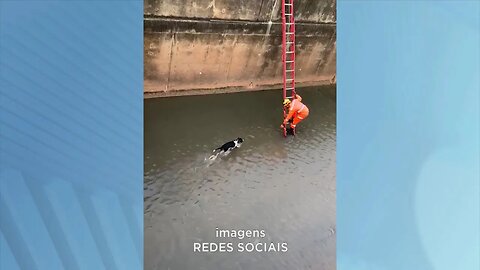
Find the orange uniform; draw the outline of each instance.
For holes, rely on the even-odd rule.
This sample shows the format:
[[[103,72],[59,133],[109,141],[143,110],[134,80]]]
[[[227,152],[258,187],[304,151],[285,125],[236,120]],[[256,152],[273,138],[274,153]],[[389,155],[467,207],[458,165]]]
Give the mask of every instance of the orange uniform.
[[[291,125],[292,128],[295,128],[297,124],[309,116],[309,111],[308,107],[301,102],[302,98],[298,95],[296,95],[296,99],[295,99],[290,103],[288,115],[286,117],[283,123],[285,125],[289,120],[293,118],[293,122]]]

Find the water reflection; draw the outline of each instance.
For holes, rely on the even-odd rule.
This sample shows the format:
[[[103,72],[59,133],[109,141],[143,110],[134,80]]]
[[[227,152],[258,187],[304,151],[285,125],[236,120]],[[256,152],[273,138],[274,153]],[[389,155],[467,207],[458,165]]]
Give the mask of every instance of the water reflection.
[[[335,269],[335,151],[336,123],[335,88],[307,89],[299,91],[310,110],[310,117],[299,125],[296,137],[283,138],[278,127],[282,120],[281,91],[271,91],[204,96],[155,99],[145,101],[145,269],[310,269]],[[289,246],[288,253],[255,253],[203,254],[193,253],[193,241],[218,242],[214,235],[215,227],[234,229],[266,229],[266,239],[276,242],[287,241]],[[242,147],[212,161],[207,160],[214,148],[238,137],[246,139]]]

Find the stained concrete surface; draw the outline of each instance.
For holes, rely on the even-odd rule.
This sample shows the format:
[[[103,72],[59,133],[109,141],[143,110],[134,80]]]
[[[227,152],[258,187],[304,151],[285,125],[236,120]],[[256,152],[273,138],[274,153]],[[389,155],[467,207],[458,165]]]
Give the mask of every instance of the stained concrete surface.
[[[145,0],[144,39],[144,90],[146,94],[187,90],[232,88],[241,89],[255,89],[281,85],[282,81],[281,40],[280,1],[271,0],[257,1],[210,1],[176,0],[163,1]],[[333,82],[336,74],[336,26],[335,1],[296,1],[296,84],[322,84]],[[218,13],[215,9],[226,10]]]

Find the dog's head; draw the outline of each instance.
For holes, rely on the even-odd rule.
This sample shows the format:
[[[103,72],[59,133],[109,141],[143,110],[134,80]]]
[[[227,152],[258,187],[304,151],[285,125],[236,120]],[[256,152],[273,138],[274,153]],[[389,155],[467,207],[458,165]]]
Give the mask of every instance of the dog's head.
[[[235,140],[239,143],[243,143],[243,139],[239,137]]]

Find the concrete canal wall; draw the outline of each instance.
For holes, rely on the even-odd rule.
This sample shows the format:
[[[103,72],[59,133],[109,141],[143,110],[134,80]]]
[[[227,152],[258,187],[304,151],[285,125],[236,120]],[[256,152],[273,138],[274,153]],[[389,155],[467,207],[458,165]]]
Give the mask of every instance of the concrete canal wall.
[[[245,90],[261,89],[280,86],[282,82],[281,43],[281,0],[145,0],[144,5],[145,18],[144,23],[144,89],[146,96],[155,95],[169,95],[175,92],[188,92],[199,90],[206,92]],[[296,37],[296,80],[299,84],[312,85],[335,82],[336,66],[336,0],[295,0]]]

